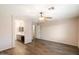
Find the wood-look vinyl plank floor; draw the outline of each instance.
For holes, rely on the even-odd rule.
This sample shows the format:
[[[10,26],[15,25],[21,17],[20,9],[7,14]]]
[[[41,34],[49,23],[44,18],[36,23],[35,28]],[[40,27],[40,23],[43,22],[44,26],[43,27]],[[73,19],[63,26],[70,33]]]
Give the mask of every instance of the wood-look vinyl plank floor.
[[[16,41],[16,47],[11,49],[10,49],[0,52],[0,55],[78,55],[79,53],[79,49],[76,47],[68,45],[58,43],[49,41],[47,41],[39,39],[34,39],[33,42],[32,42],[28,44],[23,44],[22,42],[18,41]]]

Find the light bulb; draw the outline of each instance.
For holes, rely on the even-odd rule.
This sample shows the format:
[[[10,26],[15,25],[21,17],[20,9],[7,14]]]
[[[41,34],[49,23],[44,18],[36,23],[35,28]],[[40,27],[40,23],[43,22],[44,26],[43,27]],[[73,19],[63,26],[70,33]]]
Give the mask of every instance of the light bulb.
[[[39,20],[42,21],[44,20],[44,17],[40,17]]]

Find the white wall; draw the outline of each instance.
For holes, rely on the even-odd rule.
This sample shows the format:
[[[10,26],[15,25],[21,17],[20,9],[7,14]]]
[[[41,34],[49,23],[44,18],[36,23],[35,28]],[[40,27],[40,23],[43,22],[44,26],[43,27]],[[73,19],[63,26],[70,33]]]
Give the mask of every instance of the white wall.
[[[11,24],[12,26],[11,20],[11,16],[5,15],[0,15],[0,51],[10,48],[12,48],[12,32],[11,29],[12,31]]]
[[[78,49],[79,47],[79,17],[78,19]]]
[[[35,37],[35,29],[36,31],[35,27],[36,27],[34,23],[32,26],[32,31],[33,35],[32,33],[33,37],[34,39]]]
[[[33,34],[32,29],[32,21],[28,18],[26,19],[25,20],[25,26],[24,31],[25,29],[24,33],[25,37],[25,44],[28,43],[32,42],[33,37],[32,34]]]
[[[49,24],[44,23],[46,24],[41,24],[41,28],[40,32],[41,30],[41,36],[40,34],[41,39],[52,41],[66,44],[77,46],[78,42],[77,37],[77,20],[73,20],[65,21],[61,20],[64,22],[62,22],[48,23]]]
[[[37,25],[36,23],[36,38],[39,38],[40,40],[40,25]]]

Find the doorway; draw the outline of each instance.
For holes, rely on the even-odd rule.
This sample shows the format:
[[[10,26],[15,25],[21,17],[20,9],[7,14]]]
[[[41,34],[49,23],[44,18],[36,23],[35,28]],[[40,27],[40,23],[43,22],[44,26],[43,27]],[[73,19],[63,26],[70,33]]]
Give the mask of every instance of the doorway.
[[[20,19],[15,19],[14,21],[14,25],[15,37],[15,42],[18,41],[24,44],[25,39],[24,32],[24,27],[25,29],[24,25],[24,21]]]
[[[21,41],[22,44],[26,44],[31,43],[33,38],[32,35],[32,28],[33,30],[32,26],[32,22],[29,18],[17,16],[13,16],[15,17],[12,17],[12,46],[15,47],[16,47],[16,41]]]

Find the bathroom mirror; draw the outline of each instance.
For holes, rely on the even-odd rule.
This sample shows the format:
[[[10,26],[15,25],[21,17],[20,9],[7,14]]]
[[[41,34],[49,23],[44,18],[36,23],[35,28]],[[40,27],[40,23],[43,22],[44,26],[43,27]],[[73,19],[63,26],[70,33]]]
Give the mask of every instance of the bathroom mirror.
[[[24,27],[19,27],[19,32],[24,32]]]

